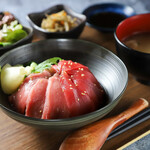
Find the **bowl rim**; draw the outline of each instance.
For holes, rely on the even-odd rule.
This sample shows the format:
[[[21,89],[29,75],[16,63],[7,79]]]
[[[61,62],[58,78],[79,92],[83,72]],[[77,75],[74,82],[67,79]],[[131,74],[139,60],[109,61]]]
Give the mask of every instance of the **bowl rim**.
[[[12,48],[12,49],[18,45],[19,44],[31,38],[32,38],[33,34],[33,29],[29,27],[25,26],[22,25],[24,30],[27,32],[27,36],[12,44],[7,46],[1,47],[0,46],[0,51],[2,51],[7,50]]]
[[[31,25],[37,30],[44,33],[51,34],[66,34],[73,31],[78,27],[86,22],[86,16],[80,13],[78,13],[72,9],[67,5],[61,4],[56,4],[58,5],[54,5],[42,11],[36,12],[34,12],[27,14],[26,18]],[[68,14],[68,11],[71,15],[72,13],[75,14],[77,19],[81,19],[78,17],[82,17],[81,22],[75,27],[68,31],[58,32],[51,32],[46,30],[41,27],[40,27],[36,24],[34,23],[30,17],[30,15],[34,15],[32,14],[36,15],[44,13],[49,10],[53,8],[56,7],[60,7],[64,8],[64,9]]]
[[[125,22],[125,21],[130,19],[131,18],[136,18],[138,16],[142,16],[148,14],[150,15],[150,11],[149,13],[137,14],[128,18],[127,18],[119,23],[115,30],[114,35],[116,42],[118,42],[122,47],[127,48],[125,49],[133,53],[141,55],[148,56],[150,55],[150,53],[146,53],[141,51],[139,51],[135,49],[133,49],[127,46],[122,42],[121,41],[118,37],[117,34],[117,30],[119,26]]]
[[[106,6],[110,6],[111,4],[112,8],[116,6],[118,6],[118,8],[123,8],[121,9],[128,8],[131,10],[132,10],[132,11],[131,15],[126,15],[126,13],[123,13],[127,18],[136,14],[135,10],[132,6],[120,3],[114,2],[107,2],[109,3],[103,2],[105,3],[98,3],[91,5],[83,10],[82,13],[83,14],[87,17],[87,22],[86,23],[87,25],[95,28],[105,32],[105,31],[108,32],[114,32],[116,28],[101,27],[95,25],[90,23],[89,21],[88,23],[88,17],[86,15],[87,11],[88,11],[92,8],[98,7],[102,7],[105,6],[105,8],[110,8]]]
[[[0,103],[0,108],[2,108],[7,111],[16,116],[14,117],[16,118],[23,119],[29,121],[29,123],[35,124],[37,125],[41,125],[40,123],[42,122],[42,125],[67,125],[72,124],[74,122],[82,121],[84,119],[85,121],[89,120],[89,116],[92,120],[93,116],[95,116],[94,118],[98,117],[99,116],[99,112],[104,111],[103,114],[104,115],[109,107],[110,108],[111,104],[112,105],[116,106],[119,102],[123,94],[126,89],[128,82],[128,72],[126,67],[122,60],[116,55],[114,53],[103,47],[102,48],[118,60],[124,68],[125,70],[126,79],[125,84],[123,89],[117,97],[112,101],[103,107],[92,112],[82,115],[74,117],[62,119],[40,119],[26,116],[8,108],[4,106]],[[52,39],[48,39],[32,43],[27,44],[13,49],[12,50],[7,52],[0,57],[0,61],[8,55],[13,52],[18,51],[18,49],[22,48],[23,49],[31,45],[37,45],[46,41],[48,41],[55,40],[59,42],[60,41],[77,41],[82,42],[86,44],[92,44],[94,46],[101,48],[101,46],[95,43],[79,39],[67,39],[63,38],[59,39],[56,38]],[[114,109],[114,107],[110,109],[108,113],[113,109]]]

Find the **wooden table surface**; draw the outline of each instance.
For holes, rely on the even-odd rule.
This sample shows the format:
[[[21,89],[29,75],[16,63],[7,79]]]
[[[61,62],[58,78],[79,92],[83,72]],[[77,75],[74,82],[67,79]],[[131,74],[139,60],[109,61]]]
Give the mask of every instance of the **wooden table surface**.
[[[20,123],[13,120],[7,116],[1,111],[0,112],[0,150],[57,150],[65,137],[70,132],[58,132],[43,130],[36,129],[29,126],[26,126]],[[150,86],[148,86],[141,84],[135,80],[131,74],[129,72],[129,79],[128,83],[127,88],[121,100],[114,110],[109,114],[106,116],[111,116],[117,114],[125,109],[132,103],[140,97],[142,97],[146,99],[150,102]],[[150,120],[148,120],[144,122],[116,137],[108,141],[103,145],[102,150],[114,150],[128,142],[134,138],[149,130],[150,130]],[[82,39],[94,42],[101,45],[108,49],[114,53],[115,53],[115,43],[114,39],[113,34],[108,33],[106,34],[96,31],[96,30],[86,26],[80,37],[80,39]],[[39,40],[43,38],[39,37],[33,39],[34,42]]]

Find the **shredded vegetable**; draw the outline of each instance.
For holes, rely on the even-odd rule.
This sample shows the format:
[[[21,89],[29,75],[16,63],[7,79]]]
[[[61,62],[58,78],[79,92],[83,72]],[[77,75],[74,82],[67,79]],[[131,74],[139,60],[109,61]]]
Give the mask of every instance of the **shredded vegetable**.
[[[43,19],[41,25],[42,28],[48,31],[53,32],[61,32],[68,31],[77,26],[77,22],[76,24],[77,18],[74,18],[67,14],[66,11],[63,10],[61,11],[60,12],[49,15],[46,14],[46,18]]]

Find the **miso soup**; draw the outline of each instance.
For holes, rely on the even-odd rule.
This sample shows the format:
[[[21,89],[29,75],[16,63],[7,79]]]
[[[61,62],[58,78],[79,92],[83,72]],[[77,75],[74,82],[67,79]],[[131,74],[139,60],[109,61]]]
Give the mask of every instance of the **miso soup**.
[[[122,42],[127,46],[135,50],[146,53],[150,53],[150,32],[139,32],[141,33],[137,33],[130,36],[124,39],[123,40]]]

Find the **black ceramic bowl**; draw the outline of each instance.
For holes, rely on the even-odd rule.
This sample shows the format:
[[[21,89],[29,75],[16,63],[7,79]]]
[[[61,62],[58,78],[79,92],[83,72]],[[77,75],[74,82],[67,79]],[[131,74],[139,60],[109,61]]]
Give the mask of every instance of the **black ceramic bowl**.
[[[55,6],[54,6],[48,9],[41,12],[31,13],[27,15],[27,19],[32,27],[34,28],[35,32],[37,32],[37,34],[41,34],[43,36],[47,38],[77,38],[81,33],[82,32],[85,25],[86,20],[86,16],[83,15],[75,12],[68,7],[64,5],[57,5]],[[53,13],[56,13],[62,10],[64,10],[68,13],[67,14],[73,17],[77,18],[77,23],[78,25],[74,28],[67,32],[53,32],[45,31],[47,30],[41,28],[41,23],[43,18],[45,18],[45,14],[47,14],[49,15]]]
[[[150,32],[150,20],[149,22],[150,17],[150,13],[146,13],[148,14],[141,14],[133,16],[129,18],[128,18],[119,24],[114,35],[115,36],[116,44],[116,48],[118,56],[121,58],[126,65],[129,71],[130,72],[131,72],[136,79],[142,83],[149,84],[150,86],[150,53],[147,53],[141,52],[126,46],[122,41],[125,38],[135,33],[140,32]]]
[[[113,53],[102,47],[93,43],[81,40],[63,39],[49,39],[51,40],[42,41],[22,46],[15,49],[3,55],[0,59],[0,65],[2,66],[7,63],[9,63],[12,65],[21,64],[25,64],[32,61],[39,62],[49,58],[57,56],[67,60],[70,59],[77,62],[81,63],[89,67],[100,83],[104,88],[108,96],[108,100],[107,104],[103,107],[93,112],[83,115],[66,119],[54,119],[46,120],[27,117],[12,110],[8,102],[8,96],[6,95],[0,89],[0,106],[5,113],[12,118],[25,124],[26,124],[42,128],[46,128],[54,130],[70,130],[78,128],[93,122],[101,118],[111,111],[118,103],[122,96],[126,88],[128,77],[128,73],[126,68],[123,62],[115,55]]]
[[[90,6],[83,11],[83,14],[86,15],[87,19],[87,24],[92,27],[100,31],[105,32],[114,32],[118,23],[122,21],[124,19],[131,16],[135,15],[135,12],[132,7],[117,3],[100,3],[102,4],[97,4]]]
[[[28,35],[24,38],[16,42],[11,45],[8,46],[0,47],[0,56],[6,52],[16,47],[20,46],[24,44],[30,43],[32,41],[33,33],[33,29],[28,27],[23,26],[23,28],[27,33]]]

